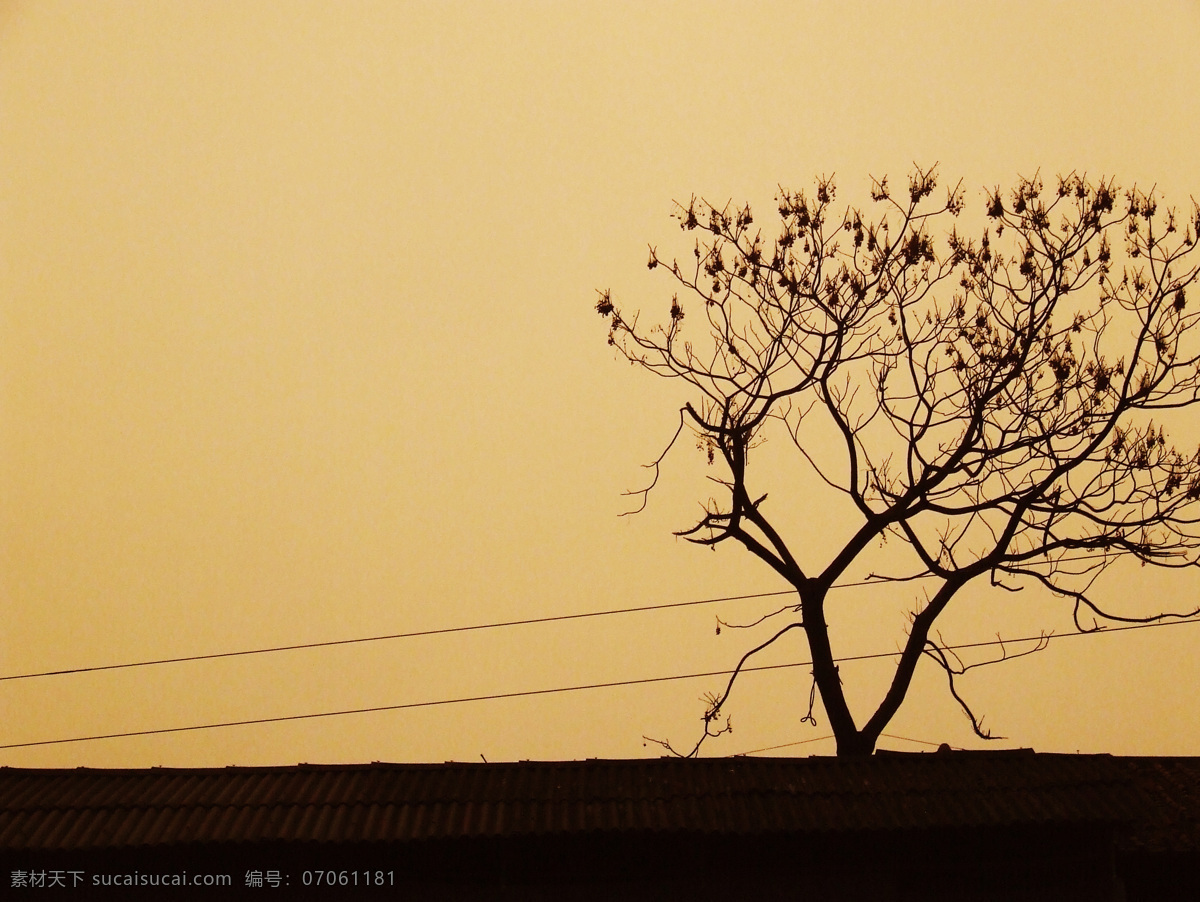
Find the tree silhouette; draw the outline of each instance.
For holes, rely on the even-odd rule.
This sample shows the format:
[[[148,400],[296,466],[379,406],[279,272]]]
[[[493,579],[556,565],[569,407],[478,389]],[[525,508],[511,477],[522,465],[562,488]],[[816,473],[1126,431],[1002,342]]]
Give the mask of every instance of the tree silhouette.
[[[779,190],[780,234],[770,243],[755,229],[751,208],[718,208],[695,198],[674,212],[682,229],[697,232],[693,264],[666,263],[651,246],[648,265],[666,269],[691,303],[672,297],[667,322],[644,330],[602,290],[595,308],[609,323],[608,342],[634,365],[689,384],[694,398],[680,409],[680,424],[640,495],[643,508],[665,455],[688,427],[711,463],[720,467],[721,501],[708,501],[701,521],[677,534],[704,546],[736,541],[795,587],[799,603],[779,613],[799,614],[737,665],[793,630],[803,630],[811,654],[813,679],[842,755],[868,755],[903,701],[922,657],[938,663],[978,736],[991,739],[954,684],[967,668],[934,632],[934,624],[961,589],[981,577],[1012,591],[1033,584],[1071,603],[1077,630],[1102,629],[1105,621],[1145,622],[1200,613],[1121,614],[1101,606],[1090,591],[1097,577],[1121,557],[1168,567],[1195,567],[1200,549],[1200,454],[1176,451],[1153,412],[1190,406],[1200,399],[1199,309],[1185,294],[1199,273],[1192,259],[1200,226],[1200,204],[1185,221],[1148,194],[1071,173],[1047,191],[1039,178],[1021,178],[1009,194],[988,190],[980,238],[965,238],[952,224],[964,207],[961,183],[935,203],[936,169],[915,169],[902,196],[872,178],[873,219],[855,207],[835,216],[833,179],[817,179],[815,197]],[[912,573],[871,573],[878,582],[919,579],[929,590],[914,612],[890,686],[861,728],[848,708],[826,622],[827,593],[848,568],[889,537],[907,544],[917,562]],[[769,428],[784,431],[807,466],[852,503],[857,519],[841,549],[827,561],[805,561],[772,521],[765,495],[751,491],[748,459]],[[724,731],[719,719],[737,678],[736,671],[722,695],[709,697],[701,742]],[[837,470],[811,444],[829,427],[837,437]],[[949,216],[949,233],[933,232]]]

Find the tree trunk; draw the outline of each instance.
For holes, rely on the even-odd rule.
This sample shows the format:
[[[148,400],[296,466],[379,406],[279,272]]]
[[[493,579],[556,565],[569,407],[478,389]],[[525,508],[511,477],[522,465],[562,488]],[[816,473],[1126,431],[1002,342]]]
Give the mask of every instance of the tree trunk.
[[[874,751],[874,741],[870,739],[861,731],[855,731],[849,734],[836,736],[838,757],[866,757],[872,755]]]
[[[837,756],[860,757],[872,755],[876,739],[858,728],[848,707],[842,687],[839,671],[833,655],[823,611],[825,590],[801,590],[803,623],[812,659],[813,675],[824,708],[837,742]]]

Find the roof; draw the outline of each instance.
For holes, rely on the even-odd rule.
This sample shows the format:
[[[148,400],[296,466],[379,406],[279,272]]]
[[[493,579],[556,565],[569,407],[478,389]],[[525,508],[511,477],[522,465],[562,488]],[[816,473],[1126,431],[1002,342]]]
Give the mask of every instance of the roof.
[[[0,769],[0,850],[127,849],[203,843],[326,843],[399,842],[467,837],[655,832],[758,835],[762,834],[1074,824],[1150,824],[1140,848],[1152,849],[1185,834],[1192,850],[1200,847],[1200,759],[1124,759],[1103,755],[981,753],[893,754],[855,760],[832,758],[762,758],[607,760],[560,762],[320,765],[202,769]]]
[[[1115,759],[1131,776],[1143,800],[1135,826],[1122,843],[1126,850],[1134,852],[1181,852],[1200,853],[1200,757],[1131,757]]]

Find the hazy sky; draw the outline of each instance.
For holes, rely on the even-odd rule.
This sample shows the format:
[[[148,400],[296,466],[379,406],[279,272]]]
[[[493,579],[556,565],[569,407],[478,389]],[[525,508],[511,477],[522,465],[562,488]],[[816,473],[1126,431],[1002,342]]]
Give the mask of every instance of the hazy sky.
[[[939,165],[978,211],[985,187],[1074,169],[1150,187],[1186,209],[1200,192],[1200,7],[1197,3],[557,3],[39,2],[0,3],[0,676],[781,590],[780,580],[732,547],[709,553],[670,536],[694,522],[706,492],[702,456],[681,442],[644,514],[618,519],[689,396],[616,360],[594,308],[596,288],[610,287],[625,307],[663,313],[673,286],[645,266],[648,242],[664,256],[691,253],[670,214],[672,199],[753,202],[769,230],[777,186],[807,188],[815,175],[836,172],[842,199],[864,202],[871,174],[902,182],[914,162]],[[749,619],[782,603],[766,599],[661,612],[0,683],[0,744],[389,705],[728,668],[755,637],[716,629],[714,616]],[[147,766],[645,756],[643,733],[684,742],[696,736],[712,679],[0,751],[0,763],[21,766]],[[1049,751],[1200,755],[1194,688],[1200,680],[1198,625],[1058,640],[1043,654],[967,677],[961,686],[1007,743]],[[746,677],[730,705],[736,731],[705,751],[725,755],[828,736],[827,721],[804,726],[809,674],[802,668]],[[1028,589],[1023,597],[974,592],[950,612],[945,638],[964,643],[1068,627],[1068,606]],[[888,734],[977,747],[939,671],[926,665]],[[888,652],[902,636],[901,599],[844,590],[832,615],[841,654]],[[790,513],[803,554],[849,527],[801,490],[782,450],[758,479]],[[1186,607],[1198,581],[1130,570],[1099,593],[1108,602],[1149,595]],[[891,670],[886,662],[841,665],[861,723]],[[799,637],[769,660],[806,660]],[[777,753],[833,753],[831,739]]]

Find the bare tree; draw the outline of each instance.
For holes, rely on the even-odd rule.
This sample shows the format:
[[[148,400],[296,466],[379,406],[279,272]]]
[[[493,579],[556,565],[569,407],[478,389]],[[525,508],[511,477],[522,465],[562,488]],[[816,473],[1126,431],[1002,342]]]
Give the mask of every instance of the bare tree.
[[[833,179],[817,179],[815,198],[781,189],[777,199],[782,232],[769,244],[753,226],[751,208],[718,207],[694,198],[675,212],[683,230],[698,232],[693,264],[666,263],[651,246],[648,266],[665,268],[695,306],[672,297],[667,322],[644,330],[602,290],[596,308],[609,322],[609,342],[628,360],[657,375],[680,379],[696,394],[680,411],[680,427],[653,467],[653,482],[639,493],[643,508],[664,456],[686,428],[694,431],[711,464],[721,466],[721,500],[707,502],[701,521],[677,534],[703,546],[737,542],[795,587],[799,603],[776,613],[799,615],[745,655],[737,667],[792,630],[802,630],[811,652],[813,679],[842,755],[868,755],[904,699],[922,657],[940,664],[977,734],[991,738],[954,686],[967,668],[934,632],[935,622],[964,586],[983,577],[1010,591],[1031,583],[1072,604],[1077,630],[1101,629],[1104,622],[1148,622],[1200,613],[1119,613],[1101,606],[1090,590],[1097,577],[1122,556],[1167,567],[1195,567],[1200,549],[1200,455],[1176,451],[1153,412],[1193,406],[1200,398],[1199,310],[1185,295],[1199,273],[1192,258],[1200,226],[1200,204],[1184,220],[1149,193],[1071,174],[1047,191],[1038,177],[1020,179],[1010,194],[989,190],[979,239],[964,238],[953,224],[965,205],[960,184],[935,203],[936,169],[915,169],[904,194],[893,194],[885,179],[871,181],[875,220],[854,207],[835,215]],[[913,573],[871,573],[872,580],[924,580],[929,592],[914,611],[889,689],[862,726],[851,716],[825,620],[830,588],[870,548],[889,537],[905,542],[917,561]],[[801,459],[854,506],[856,523],[843,547],[827,561],[804,561],[773,522],[764,495],[751,490],[747,459],[769,427],[785,429]],[[724,731],[719,720],[737,673],[720,696],[710,696],[700,741]],[[810,445],[822,418],[838,437],[836,470]],[[698,319],[697,344],[685,337]]]

